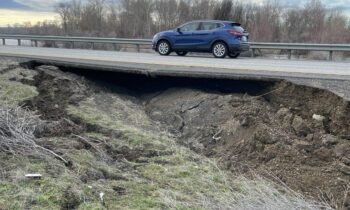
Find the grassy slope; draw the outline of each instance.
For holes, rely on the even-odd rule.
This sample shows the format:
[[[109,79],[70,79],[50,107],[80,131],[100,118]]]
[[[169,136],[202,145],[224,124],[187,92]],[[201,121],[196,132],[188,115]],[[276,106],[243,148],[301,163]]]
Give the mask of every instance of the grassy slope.
[[[91,143],[87,146],[81,146],[81,139],[73,136],[61,137],[53,137],[45,139],[46,143],[73,162],[73,167],[67,167],[60,161],[50,156],[35,157],[11,156],[4,154],[0,154],[0,209],[154,209],[222,209],[247,207],[248,202],[252,209],[266,205],[261,198],[265,195],[270,197],[266,200],[272,209],[297,207],[299,204],[305,208],[310,205],[304,202],[301,198],[286,196],[275,189],[273,185],[261,179],[253,181],[219,170],[215,162],[175,143],[174,139],[165,132],[157,130],[140,108],[128,101],[115,96],[109,95],[108,107],[103,106],[98,95],[94,95],[75,106],[69,106],[67,111],[72,118],[95,129],[81,135]],[[29,70],[15,70],[0,76],[0,93],[1,101],[5,101],[15,104],[38,94],[34,88],[11,80],[22,75],[33,75]],[[41,173],[44,177],[40,180],[27,180],[22,177],[27,173]],[[103,192],[103,201],[100,199]]]

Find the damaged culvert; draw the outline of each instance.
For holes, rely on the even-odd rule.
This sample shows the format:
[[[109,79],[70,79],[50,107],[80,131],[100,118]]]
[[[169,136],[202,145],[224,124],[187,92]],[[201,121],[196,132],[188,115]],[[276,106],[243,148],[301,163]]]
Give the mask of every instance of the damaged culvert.
[[[158,165],[175,164],[163,157],[173,156],[176,152],[160,141],[155,141],[153,134],[169,133],[176,143],[192,150],[197,154],[218,160],[221,169],[249,175],[253,172],[283,184],[314,199],[324,201],[337,208],[349,208],[350,162],[350,107],[349,102],[328,91],[299,85],[284,81],[269,82],[172,78],[149,78],[142,76],[97,72],[75,69],[62,69],[69,72],[63,72],[55,66],[32,66],[37,73],[32,83],[37,87],[38,95],[24,101],[23,104],[38,112],[46,123],[38,128],[36,136],[44,141],[48,138],[60,138],[44,144],[54,149],[54,143],[61,144],[60,154],[65,154],[66,150],[73,148],[80,154],[84,151],[91,151],[95,154],[99,153],[96,164],[88,163],[89,168],[80,168],[79,164],[91,160],[90,154],[84,153],[84,161],[74,155],[67,157],[73,163],[72,170],[86,171],[76,177],[84,184],[106,180],[111,181],[111,192],[120,197],[127,196],[132,193],[131,186],[123,184],[139,175],[151,182],[154,176],[148,177],[149,171],[144,169],[152,165],[150,171],[162,174],[168,171]],[[66,192],[62,209],[77,208],[82,205],[81,192],[65,185]],[[113,165],[113,170],[102,167],[103,164]],[[179,176],[185,177],[190,173],[182,170]],[[66,143],[73,135],[75,142]],[[138,175],[130,175],[136,169]],[[145,133],[153,133],[145,138]],[[116,143],[108,141],[118,139]],[[96,106],[101,113],[96,113]]]

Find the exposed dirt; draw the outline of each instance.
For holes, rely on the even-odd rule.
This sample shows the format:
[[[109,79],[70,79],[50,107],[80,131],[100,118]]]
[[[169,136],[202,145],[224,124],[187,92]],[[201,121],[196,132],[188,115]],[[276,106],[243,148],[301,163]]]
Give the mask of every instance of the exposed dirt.
[[[69,104],[73,104],[77,105],[80,101],[88,97],[89,93],[84,79],[72,74],[67,73],[66,75],[62,74],[57,67],[51,66],[40,66],[34,69],[39,73],[34,77],[34,81],[32,85],[36,86],[39,93],[39,95],[24,102],[24,105],[40,112],[41,118],[47,122],[41,125],[43,126],[38,128],[36,133],[38,137],[53,136],[61,136],[68,135],[72,133],[80,133],[85,129],[84,126],[77,124],[70,120],[66,113],[66,109]]]
[[[350,177],[350,106],[349,102],[327,91],[285,82],[268,83],[249,81],[221,81],[170,79],[168,78],[152,79],[122,75],[105,76],[84,74],[88,79],[72,74],[64,74],[53,67],[35,67],[39,73],[35,78],[35,85],[40,93],[25,104],[39,111],[48,124],[38,130],[38,136],[64,136],[73,133],[78,134],[86,130],[93,129],[68,116],[66,110],[68,105],[78,103],[93,93],[100,92],[106,94],[105,99],[101,98],[101,109],[109,109],[103,101],[107,101],[110,93],[122,98],[132,99],[132,103],[145,110],[154,123],[176,135],[179,143],[207,156],[219,158],[224,168],[244,173],[252,171],[281,180],[292,188],[318,199],[325,199],[329,202],[350,209],[349,191]],[[128,160],[138,160],[140,156],[149,157],[160,155],[155,150],[132,150],[126,147],[116,148],[106,148],[110,156],[116,161],[120,155]],[[77,204],[73,201],[67,200],[67,206],[72,208]],[[116,187],[117,192],[123,194],[126,189]]]
[[[151,118],[169,125],[173,131],[179,135],[179,141],[206,155],[218,157],[227,168],[244,172],[251,170],[270,176],[275,176],[293,188],[315,197],[319,197],[322,191],[322,197],[330,200],[335,199],[343,202],[350,180],[349,174],[350,146],[350,108],[349,103],[329,92],[317,89],[295,85],[285,82],[280,82],[263,90],[265,94],[254,96],[242,93],[224,94],[187,89],[168,89],[150,100],[147,104],[146,108]]]

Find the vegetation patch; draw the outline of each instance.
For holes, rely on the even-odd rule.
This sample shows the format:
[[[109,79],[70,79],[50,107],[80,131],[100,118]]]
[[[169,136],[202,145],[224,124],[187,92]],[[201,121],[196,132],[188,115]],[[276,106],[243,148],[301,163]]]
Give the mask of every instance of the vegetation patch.
[[[39,94],[35,86],[28,85],[23,83],[22,81],[32,81],[35,74],[33,71],[25,69],[19,67],[3,74],[0,73],[0,105],[8,105],[6,106],[16,105],[19,103],[38,95]]]

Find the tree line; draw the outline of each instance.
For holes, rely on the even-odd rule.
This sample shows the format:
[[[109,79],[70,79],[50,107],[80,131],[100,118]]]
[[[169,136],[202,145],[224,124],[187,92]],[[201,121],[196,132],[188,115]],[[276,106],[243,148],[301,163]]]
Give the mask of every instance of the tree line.
[[[50,23],[46,22],[24,28],[26,33],[80,36],[93,36],[139,38],[151,38],[156,32],[177,27],[181,24],[191,20],[208,19],[230,20],[241,23],[250,33],[250,39],[254,41],[273,42],[299,42],[322,43],[350,43],[350,19],[340,10],[328,10],[320,0],[309,0],[302,6],[291,8],[283,8],[277,0],[267,0],[262,4],[246,3],[236,0],[121,0],[117,1],[95,0],[82,1],[78,0],[71,0],[67,2],[58,3],[55,9],[61,20]]]

